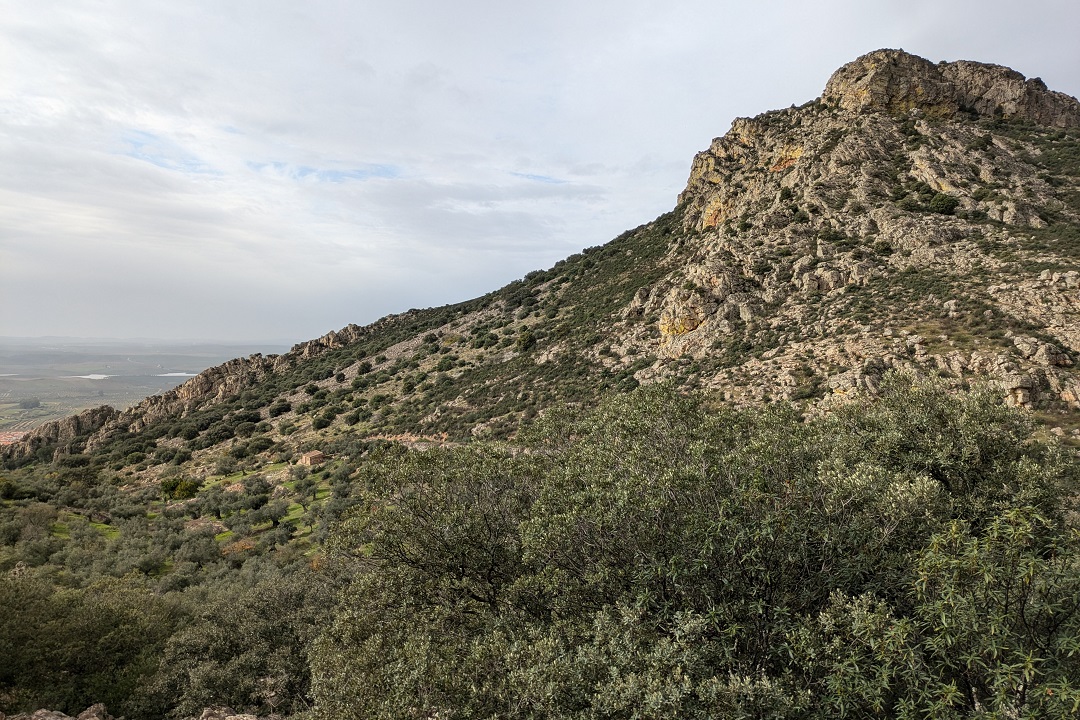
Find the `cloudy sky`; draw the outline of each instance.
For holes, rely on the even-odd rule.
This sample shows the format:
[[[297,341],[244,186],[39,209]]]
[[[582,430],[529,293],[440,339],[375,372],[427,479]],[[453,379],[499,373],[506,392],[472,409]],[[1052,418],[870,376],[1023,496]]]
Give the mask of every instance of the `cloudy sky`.
[[[695,154],[728,129],[733,118],[802,103],[819,95],[833,69],[874,48],[899,47],[934,60],[974,59],[1005,64],[1071,95],[1080,95],[1080,4],[1073,0],[877,0],[612,1],[286,0],[4,0],[0,21],[0,337],[48,335],[298,341],[394,312],[469,299],[671,210]]]

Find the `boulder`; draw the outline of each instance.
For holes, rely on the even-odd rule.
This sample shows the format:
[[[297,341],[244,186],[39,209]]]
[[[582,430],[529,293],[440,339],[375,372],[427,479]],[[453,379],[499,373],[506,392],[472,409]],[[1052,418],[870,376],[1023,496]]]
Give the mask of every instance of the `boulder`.
[[[1046,126],[1064,128],[1080,126],[1080,103],[1069,95],[1049,90],[1040,78],[1027,79],[1019,72],[1003,66],[967,61],[935,64],[923,58],[899,50],[885,49],[866,54],[836,71],[826,85],[823,98],[851,111],[882,111],[894,114],[905,114],[915,111],[929,117],[952,118],[963,112],[983,118],[1000,118],[1026,121]]]
[[[0,711],[0,720],[116,720],[113,716],[109,714],[104,704],[98,703],[86,709],[75,718],[58,711],[41,709],[29,714],[20,714],[8,717]]]

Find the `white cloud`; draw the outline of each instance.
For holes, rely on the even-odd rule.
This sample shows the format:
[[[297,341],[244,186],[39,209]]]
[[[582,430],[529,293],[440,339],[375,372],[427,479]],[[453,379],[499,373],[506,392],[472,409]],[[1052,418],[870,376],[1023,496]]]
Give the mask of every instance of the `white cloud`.
[[[170,3],[12,0],[0,18],[0,302],[5,308],[0,335],[80,335],[306,339],[350,322],[368,322],[390,311],[467,299],[587,246],[596,245],[673,207],[693,155],[740,117],[817,97],[833,69],[877,47],[902,47],[935,60],[966,58],[1008,64],[1074,96],[1080,91],[1080,49],[1072,36],[1080,18],[1075,2],[1033,0],[1019,22],[1013,3],[964,1],[692,2],[465,2],[197,1]]]

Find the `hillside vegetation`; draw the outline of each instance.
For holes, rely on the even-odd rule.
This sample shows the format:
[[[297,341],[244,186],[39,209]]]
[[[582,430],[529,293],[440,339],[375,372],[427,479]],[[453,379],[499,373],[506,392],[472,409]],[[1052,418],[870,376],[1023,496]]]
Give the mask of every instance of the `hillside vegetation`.
[[[718,407],[660,384],[612,398],[593,411],[571,406],[549,412],[512,446],[483,441],[419,453],[388,444],[352,468],[340,501],[349,506],[317,562],[289,543],[245,559],[219,547],[210,533],[181,532],[179,519],[139,537],[130,526],[112,540],[88,524],[67,523],[67,539],[55,538],[57,524],[31,518],[58,503],[46,495],[21,508],[20,549],[52,542],[61,547],[37,573],[16,574],[0,582],[2,682],[9,707],[51,706],[74,711],[100,700],[131,717],[193,716],[210,703],[289,713],[308,709],[319,718],[483,717],[926,717],[974,717],[981,712],[1063,718],[1080,703],[1080,535],[1071,516],[1080,470],[1075,456],[1034,439],[1030,421],[986,391],[957,395],[898,375],[885,380],[879,397],[806,422],[787,406],[755,411]],[[80,491],[88,498],[104,494],[90,483]],[[176,577],[201,578],[180,589]],[[159,567],[139,568],[149,556]]]
[[[367,469],[361,506],[334,532],[331,547],[350,584],[312,656],[318,717],[713,717],[962,716],[977,710],[1062,718],[1080,702],[1080,582],[1076,530],[1065,523],[1060,500],[1078,479],[1075,460],[1030,442],[1030,426],[983,395],[957,397],[896,378],[886,382],[881,399],[805,424],[786,407],[763,411],[707,410],[697,398],[675,396],[666,385],[607,402],[595,412],[554,412],[530,431],[522,454],[485,443],[445,452],[406,453]]]
[[[129,718],[196,717],[208,706],[310,718],[441,717],[1058,717],[1080,709],[1076,447],[1080,445],[1080,103],[1005,68],[975,63],[933,64],[898,51],[878,51],[839,69],[818,100],[736,123],[697,158],[673,212],[473,301],[392,316],[302,343],[283,355],[235,359],[120,413],[106,406],[43,427],[4,451],[0,496],[0,712],[48,707],[73,713],[98,701]],[[313,449],[325,454],[313,466],[298,461]]]

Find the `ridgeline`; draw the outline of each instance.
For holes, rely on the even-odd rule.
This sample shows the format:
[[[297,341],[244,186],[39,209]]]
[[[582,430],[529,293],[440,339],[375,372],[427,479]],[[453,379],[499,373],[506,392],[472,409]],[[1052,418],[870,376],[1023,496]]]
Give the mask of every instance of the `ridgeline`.
[[[604,717],[1066,716],[1080,704],[1080,547],[1074,506],[1080,469],[1080,102],[1005,67],[972,62],[933,63],[900,51],[881,49],[838,69],[816,101],[736,121],[693,160],[689,180],[672,212],[473,301],[394,315],[299,344],[283,355],[232,360],[122,412],[105,407],[43,426],[0,455],[0,713],[47,707],[73,714],[97,702],[130,718],[224,717],[241,712],[315,718]]]

